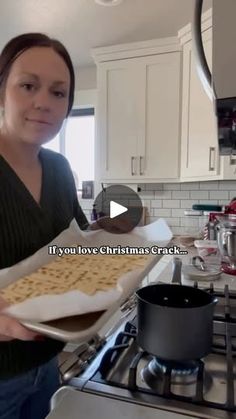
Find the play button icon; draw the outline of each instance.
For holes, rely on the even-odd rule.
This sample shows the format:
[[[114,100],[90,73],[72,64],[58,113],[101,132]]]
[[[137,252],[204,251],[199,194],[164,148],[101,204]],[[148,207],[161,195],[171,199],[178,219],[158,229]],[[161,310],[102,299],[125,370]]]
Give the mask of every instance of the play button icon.
[[[128,208],[124,207],[124,206],[117,203],[118,202],[111,201],[110,204],[110,217],[111,219],[116,217],[128,211]]]
[[[143,209],[142,202],[138,194],[132,189],[124,185],[112,185],[105,188],[99,193],[94,202],[97,213],[99,217],[97,221],[98,225],[103,229],[109,232],[120,234],[130,232],[134,227],[138,226],[143,214]],[[122,230],[121,232],[120,226],[122,226]]]

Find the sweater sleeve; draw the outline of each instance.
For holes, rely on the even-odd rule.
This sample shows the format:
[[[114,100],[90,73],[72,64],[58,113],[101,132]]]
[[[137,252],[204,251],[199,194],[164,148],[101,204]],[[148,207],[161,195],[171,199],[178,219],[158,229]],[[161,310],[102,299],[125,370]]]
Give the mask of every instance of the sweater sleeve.
[[[74,206],[74,216],[78,224],[82,231],[83,230],[87,230],[89,226],[89,222],[88,222],[87,218],[82,210],[77,198],[77,194],[76,194]]]
[[[60,155],[60,157],[63,161],[65,165],[67,174],[67,179],[68,177],[71,192],[73,201],[73,216],[76,220],[81,230],[85,230],[89,227],[89,223],[80,205],[78,200],[76,187],[74,178],[70,165],[68,161],[64,156]]]

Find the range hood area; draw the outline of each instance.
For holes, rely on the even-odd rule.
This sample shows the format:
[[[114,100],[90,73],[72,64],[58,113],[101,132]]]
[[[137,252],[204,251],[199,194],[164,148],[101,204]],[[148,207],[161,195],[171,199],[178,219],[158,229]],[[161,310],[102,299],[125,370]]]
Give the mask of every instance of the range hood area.
[[[234,48],[234,41],[236,38],[236,27],[235,23],[236,9],[236,0],[212,0],[212,19],[213,23],[212,28],[213,47],[212,52],[212,76],[205,57],[202,41],[201,30],[201,16],[203,0],[195,0],[195,6],[193,22],[193,41],[199,76],[208,95],[214,102],[218,132],[219,155],[226,155],[236,154],[236,54]]]

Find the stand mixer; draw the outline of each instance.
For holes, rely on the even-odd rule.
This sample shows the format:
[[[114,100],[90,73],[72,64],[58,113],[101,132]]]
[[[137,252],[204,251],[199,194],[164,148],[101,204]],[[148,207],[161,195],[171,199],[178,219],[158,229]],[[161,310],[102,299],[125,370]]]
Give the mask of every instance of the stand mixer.
[[[232,275],[236,275],[236,215],[232,214],[227,215],[221,215],[216,216],[218,222],[217,227],[217,240],[219,249],[222,259],[222,270],[227,273]]]
[[[221,265],[224,272],[232,275],[236,275],[236,201],[234,198],[229,205],[225,207],[225,212],[220,214],[215,214],[212,218],[216,221],[217,241],[222,260]]]

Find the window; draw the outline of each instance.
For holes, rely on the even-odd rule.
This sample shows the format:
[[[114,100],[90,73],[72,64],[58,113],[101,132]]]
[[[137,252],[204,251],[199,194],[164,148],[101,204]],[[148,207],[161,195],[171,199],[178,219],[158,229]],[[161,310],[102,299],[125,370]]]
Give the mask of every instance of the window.
[[[93,181],[94,179],[94,163],[95,159],[94,152],[94,137],[95,125],[94,108],[87,108],[85,109],[72,110],[72,111],[58,135],[44,146],[54,151],[60,152],[66,157],[69,162],[75,178],[77,189],[82,189],[82,181],[88,180]]]

